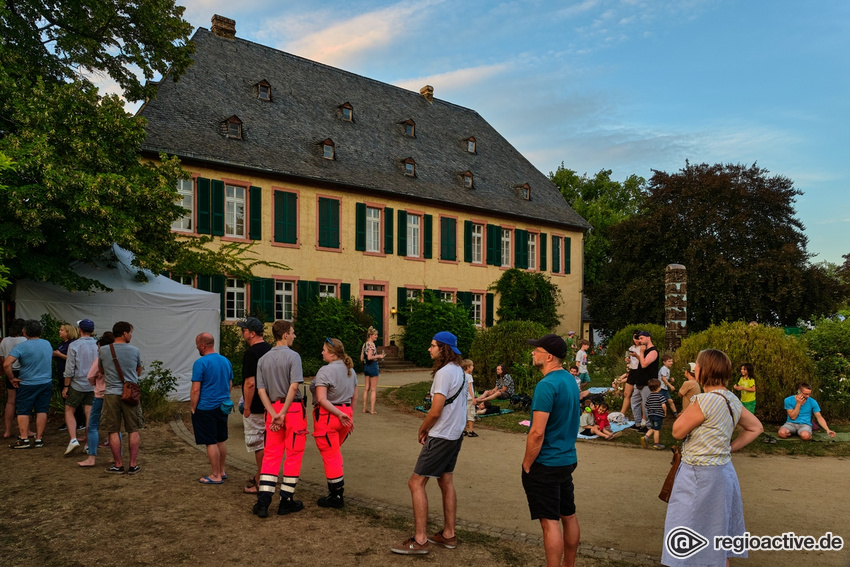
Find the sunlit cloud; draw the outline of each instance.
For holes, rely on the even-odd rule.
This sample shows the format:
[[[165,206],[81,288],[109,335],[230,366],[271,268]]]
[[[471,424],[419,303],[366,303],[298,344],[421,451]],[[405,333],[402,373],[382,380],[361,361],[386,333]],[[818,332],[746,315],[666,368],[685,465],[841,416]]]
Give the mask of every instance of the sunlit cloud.
[[[394,85],[417,92],[422,86],[427,84],[435,87],[435,95],[440,98],[439,91],[459,90],[476,85],[504,72],[510,68],[509,63],[502,63],[472,68],[459,69],[425,77],[396,81]]]

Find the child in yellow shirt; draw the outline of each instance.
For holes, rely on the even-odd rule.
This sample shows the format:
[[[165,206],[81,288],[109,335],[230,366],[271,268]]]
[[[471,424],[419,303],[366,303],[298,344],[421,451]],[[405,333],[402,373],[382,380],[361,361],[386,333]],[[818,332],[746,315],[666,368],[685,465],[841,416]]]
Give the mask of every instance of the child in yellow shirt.
[[[747,362],[742,364],[741,369],[741,377],[734,389],[741,392],[741,401],[743,406],[753,414],[756,406],[756,390],[754,378],[754,368],[751,363]]]

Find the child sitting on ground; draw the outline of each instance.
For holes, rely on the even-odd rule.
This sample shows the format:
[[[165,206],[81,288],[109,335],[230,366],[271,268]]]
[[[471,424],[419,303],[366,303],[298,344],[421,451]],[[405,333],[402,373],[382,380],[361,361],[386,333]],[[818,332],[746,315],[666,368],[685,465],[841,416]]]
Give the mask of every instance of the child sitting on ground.
[[[659,443],[660,431],[666,411],[665,396],[660,393],[661,387],[661,382],[657,379],[652,379],[648,381],[648,386],[651,392],[645,402],[648,421],[647,427],[648,427],[647,433],[641,437],[641,444],[643,448],[648,448],[648,443],[651,434],[654,442],[653,447],[656,451],[666,448]]]
[[[605,431],[601,429],[596,425],[592,411],[592,402],[586,400],[582,402],[582,411],[580,419],[579,428],[580,434],[587,436],[600,436],[609,441],[614,435],[609,431]]]
[[[591,403],[592,414],[594,418],[595,425],[602,431],[614,435],[612,432],[608,417],[609,409],[607,404],[603,402],[597,404]]]
[[[476,414],[475,397],[474,387],[472,373],[474,369],[474,363],[469,359],[463,359],[461,366],[464,372],[468,387],[467,408],[467,427],[462,436],[474,437],[478,437],[478,434],[473,431],[473,427]]]
[[[674,387],[671,381],[672,379],[670,369],[673,364],[673,356],[666,354],[661,357],[662,365],[659,370],[658,374],[658,378],[661,383],[661,388],[660,393],[665,396],[666,402],[669,406],[675,418],[679,416],[670,392]]]

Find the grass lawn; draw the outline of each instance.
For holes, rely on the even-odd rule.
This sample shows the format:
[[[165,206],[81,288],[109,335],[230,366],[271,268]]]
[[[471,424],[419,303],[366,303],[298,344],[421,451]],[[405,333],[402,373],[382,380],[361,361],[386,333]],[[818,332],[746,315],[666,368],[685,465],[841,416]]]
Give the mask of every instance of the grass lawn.
[[[803,442],[796,437],[788,441],[780,440],[775,444],[764,444],[762,436],[740,451],[755,456],[762,454],[773,455],[842,456],[850,456],[850,442],[821,442],[815,441]],[[429,392],[431,383],[427,381],[400,387],[393,390],[381,392],[388,402],[394,404],[402,411],[424,415],[420,412],[415,412],[414,407],[422,405],[425,395]],[[529,429],[518,422],[530,419],[529,411],[517,410],[512,413],[479,419],[475,424],[475,428],[491,429],[525,434]],[[586,441],[592,443],[606,443],[639,446],[641,434],[628,430],[610,442],[602,440]],[[673,438],[671,432],[674,419],[670,417],[665,419],[660,436],[660,443],[668,447],[681,442]],[[764,423],[765,432],[778,439],[777,432],[781,424],[772,424]],[[592,377],[591,386],[610,386],[610,378]],[[850,424],[830,424],[831,429],[840,432],[850,433]],[[510,408],[510,404],[506,401],[492,402],[503,407]],[[610,411],[619,411],[619,407],[612,407]],[[681,408],[677,399],[677,408]]]

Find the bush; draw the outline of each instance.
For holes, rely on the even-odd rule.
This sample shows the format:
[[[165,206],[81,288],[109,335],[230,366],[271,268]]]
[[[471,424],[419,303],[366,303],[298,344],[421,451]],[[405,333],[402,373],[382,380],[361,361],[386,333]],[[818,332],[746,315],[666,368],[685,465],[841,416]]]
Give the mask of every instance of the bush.
[[[507,365],[514,380],[517,393],[531,394],[535,385],[542,375],[531,363],[531,346],[525,342],[529,339],[538,338],[547,333],[547,328],[542,324],[530,321],[511,321],[502,323],[478,333],[469,351],[469,356],[475,364],[474,379],[477,388],[491,388],[495,385],[496,367],[500,364]]]
[[[752,326],[742,322],[718,324],[684,339],[675,356],[675,361],[671,373],[679,384],[688,363],[695,361],[699,351],[709,348],[721,350],[729,356],[732,362],[732,378],[727,386],[732,391],[740,376],[741,365],[746,362],[753,363],[755,370],[756,398],[756,415],[763,420],[776,423],[785,422],[787,414],[784,408],[784,399],[796,392],[797,383],[804,381],[812,384],[813,392],[819,392],[819,386],[813,372],[813,365],[806,351],[804,341],[790,336],[786,336],[782,328],[767,327],[762,325]]]
[[[233,368],[234,379],[233,386],[242,385],[242,362],[244,353],[247,346],[242,337],[241,328],[236,325],[222,323],[220,327],[219,353],[230,361]]]
[[[814,329],[805,333],[804,337],[807,341],[809,354],[813,361],[816,374],[820,383],[820,387],[815,396],[821,407],[824,414],[829,414],[830,419],[850,419],[850,359],[850,319],[840,320],[823,319],[817,322]]]
[[[322,298],[300,306],[294,325],[296,337],[292,348],[301,355],[305,376],[312,376],[321,364],[322,345],[327,337],[339,339],[344,345],[346,353],[353,359],[355,371],[362,371],[363,364],[359,357],[359,352],[365,342],[367,329],[374,322],[371,316],[364,312],[359,301],[353,299],[348,303],[335,298]],[[308,368],[308,363],[310,359],[321,361],[314,369],[312,363]]]
[[[611,337],[607,344],[605,357],[602,365],[617,375],[622,374],[626,369],[624,362],[626,351],[633,345],[632,338],[635,332],[643,330],[649,332],[653,343],[659,352],[659,365],[660,363],[660,356],[665,352],[666,344],[666,331],[663,326],[655,324],[639,324],[637,325],[629,325],[621,329]]]
[[[560,288],[552,283],[548,275],[538,272],[532,273],[514,267],[504,272],[500,279],[491,285],[490,289],[500,294],[499,306],[497,313],[500,322],[515,321],[536,321],[548,329],[554,329],[560,322],[557,311],[558,306],[562,303]]]
[[[176,407],[168,396],[176,389],[177,377],[169,369],[163,368],[161,360],[152,361],[150,368],[139,378],[139,385],[142,391],[141,398],[142,411],[146,421],[153,422],[169,421],[174,417]]]
[[[404,348],[404,358],[421,367],[430,367],[433,363],[427,350],[434,335],[441,331],[447,331],[456,335],[458,339],[458,348],[463,353],[468,353],[476,334],[476,329],[463,305],[459,304],[443,302],[429,290],[425,290],[422,302],[408,302],[408,307],[413,309],[407,319],[407,324],[401,339],[401,343]]]

